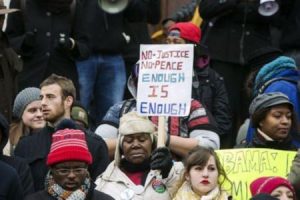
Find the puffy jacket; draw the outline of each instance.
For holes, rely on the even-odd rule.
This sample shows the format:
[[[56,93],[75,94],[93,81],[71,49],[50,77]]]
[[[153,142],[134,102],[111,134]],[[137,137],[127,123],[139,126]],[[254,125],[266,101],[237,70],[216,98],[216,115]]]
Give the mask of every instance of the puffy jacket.
[[[114,160],[106,170],[96,181],[97,186],[96,189],[110,195],[117,200],[121,200],[121,195],[129,190],[133,191],[133,195],[132,200],[158,199],[161,200],[169,200],[174,194],[180,186],[181,182],[182,183],[184,168],[181,162],[175,162],[167,178],[162,179],[162,183],[166,186],[166,190],[162,193],[156,192],[153,188],[153,183],[155,180],[155,174],[154,170],[149,172],[145,182],[144,186],[141,185],[137,186],[129,179],[125,173],[121,171],[119,167],[115,165]]]

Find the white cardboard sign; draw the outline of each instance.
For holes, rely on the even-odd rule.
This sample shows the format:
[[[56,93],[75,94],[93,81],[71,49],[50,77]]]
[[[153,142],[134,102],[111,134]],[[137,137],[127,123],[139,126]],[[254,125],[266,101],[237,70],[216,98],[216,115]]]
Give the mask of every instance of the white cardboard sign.
[[[187,116],[190,111],[191,95],[192,89],[193,53],[193,44],[168,44],[166,45],[141,45],[140,48],[139,75],[138,81],[137,102],[137,110],[140,115],[149,116]]]

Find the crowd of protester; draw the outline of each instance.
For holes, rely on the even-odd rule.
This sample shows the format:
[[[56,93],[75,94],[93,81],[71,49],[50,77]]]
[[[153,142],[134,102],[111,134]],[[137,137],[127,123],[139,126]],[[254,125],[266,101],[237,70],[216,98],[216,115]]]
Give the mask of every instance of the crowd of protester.
[[[271,1],[280,8],[272,14],[261,12],[262,1],[256,0],[193,0],[165,19],[161,19],[161,0],[129,0],[124,10],[113,13],[102,8],[97,0],[10,0],[9,8],[0,0],[0,26],[2,27],[6,15],[7,25],[0,35],[0,200],[44,199],[73,200],[115,199],[119,200],[166,199],[183,200],[187,199],[218,200],[231,200],[232,195],[226,186],[232,183],[215,150],[239,148],[263,148],[277,150],[294,151],[296,155],[286,177],[280,177],[276,173],[254,179],[249,186],[252,200],[265,199],[295,200],[300,199],[300,87],[299,52],[300,47],[299,0]],[[158,24],[160,21],[164,29],[164,45],[183,44],[192,44],[194,52],[191,105],[188,116],[181,117],[173,116],[166,117],[162,145],[158,134],[159,116],[140,116],[137,111],[137,94],[140,69],[139,56],[139,44],[152,44],[147,24]],[[194,13],[198,11],[203,20],[201,27],[189,22]]]

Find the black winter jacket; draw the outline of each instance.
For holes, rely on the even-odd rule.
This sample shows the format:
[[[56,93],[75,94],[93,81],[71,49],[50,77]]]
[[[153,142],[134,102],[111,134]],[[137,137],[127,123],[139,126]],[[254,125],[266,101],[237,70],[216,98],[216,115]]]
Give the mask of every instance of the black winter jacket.
[[[150,0],[152,1],[148,1],[147,8],[147,13],[145,21],[137,22],[131,22],[126,18],[124,18],[124,31],[126,34],[130,36],[130,41],[123,49],[122,53],[125,61],[129,62],[133,64],[137,62],[139,58],[139,52],[140,44],[151,44],[152,42],[149,33],[148,27],[148,23],[153,25],[159,23],[161,16],[161,1],[159,0]]]
[[[270,17],[264,17],[258,13],[259,0],[247,1],[249,0],[228,0],[224,1],[216,0],[202,0],[199,5],[199,13],[204,21],[202,27],[204,35],[202,41],[208,46],[210,53],[212,59],[239,64],[245,64],[247,58],[251,56],[255,50],[272,46],[270,32],[270,26],[271,20],[278,16],[275,15]]]
[[[23,186],[24,196],[25,196],[34,192],[33,180],[30,169],[26,162],[22,159],[21,158],[13,157],[6,156],[2,154],[4,148],[8,141],[8,124],[6,120],[2,114],[0,114],[0,129],[2,134],[0,138],[0,161],[1,161],[7,164],[16,170],[17,173],[21,182],[22,188]]]
[[[44,183],[46,175],[49,170],[46,163],[47,156],[50,150],[52,138],[52,134],[54,133],[54,128],[46,125],[40,132],[33,134],[29,136],[22,137],[17,146],[15,150],[15,155],[24,158],[30,166],[33,177],[35,191],[38,191],[44,189]],[[93,159],[93,163],[88,168],[90,175],[93,180],[104,171],[109,163],[108,150],[106,144],[103,139],[95,134],[90,132],[86,132],[86,137],[88,148],[92,155]]]
[[[231,121],[231,112],[229,103],[228,96],[225,86],[223,77],[220,76],[216,71],[211,69],[208,65],[201,69],[194,67],[194,71],[195,75],[193,79],[193,84],[192,91],[193,99],[196,99],[203,103],[204,106],[210,111],[216,122],[218,130],[219,135],[229,134],[231,129],[232,122]]]
[[[15,170],[4,162],[0,161],[0,175],[1,179],[0,184],[0,200],[23,200],[23,190],[21,185],[20,180]]]
[[[114,14],[110,14],[105,12],[100,8],[99,9],[98,1],[85,0],[84,2],[83,9],[85,10],[85,14],[83,14],[83,17],[87,26],[86,25],[86,30],[83,30],[84,32],[89,33],[89,37],[88,44],[91,50],[92,54],[119,54],[122,52],[122,48],[126,45],[126,40],[123,33],[125,33],[124,28],[124,21],[125,19],[130,22],[145,22],[147,18],[147,7],[148,1],[134,0],[129,1],[127,8],[123,11],[119,13]]]
[[[294,49],[299,49],[300,47],[300,42],[299,38],[300,30],[300,11],[299,13],[300,7],[300,1],[298,0],[290,0],[288,1],[284,1],[282,2],[283,6],[280,7],[280,10],[282,10],[282,14],[281,27],[282,32],[280,40],[280,45],[281,49],[285,50]]]
[[[21,9],[21,12],[17,12],[13,13],[8,16],[6,32],[12,46],[18,54],[20,54],[24,62],[24,69],[20,75],[20,89],[30,86],[39,87],[39,84],[46,78],[53,73],[70,78],[77,87],[78,80],[75,59],[82,59],[87,58],[89,54],[89,50],[86,45],[87,37],[83,31],[84,29],[84,20],[81,15],[82,9],[82,4],[77,0],[74,13],[72,14],[71,9],[65,12],[57,13],[52,13],[42,4],[37,0],[11,0],[10,7]],[[74,38],[76,45],[72,51],[62,48],[58,46],[59,36],[62,32],[65,36]],[[26,32],[36,32],[32,38],[25,44]],[[21,1],[25,1],[25,8],[21,6]]]
[[[94,183],[88,194],[85,200],[113,200],[114,198],[102,192],[98,191],[93,188],[95,188],[95,184]],[[31,195],[24,199],[27,200],[55,200],[57,199],[49,195],[47,191],[43,190],[43,191],[36,192],[36,193]]]

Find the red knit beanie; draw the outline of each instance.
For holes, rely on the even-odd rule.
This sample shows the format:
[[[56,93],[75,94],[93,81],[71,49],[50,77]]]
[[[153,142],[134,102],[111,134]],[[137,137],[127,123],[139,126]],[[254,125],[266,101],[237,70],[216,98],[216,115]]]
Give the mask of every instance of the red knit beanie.
[[[82,161],[88,164],[92,164],[92,158],[91,154],[88,149],[86,141],[84,131],[83,133],[81,130],[71,129],[66,128],[68,129],[59,130],[52,135],[52,142],[50,151],[47,158],[47,165],[50,166],[59,163],[67,161]]]
[[[284,186],[288,188],[293,192],[294,196],[295,197],[296,197],[295,192],[292,185],[291,184],[287,179],[281,177],[275,176],[271,176],[269,177],[261,177],[256,179],[250,184],[250,188],[252,196],[263,193],[271,194],[273,190],[274,190],[280,186]]]
[[[180,37],[186,40],[190,41],[194,43],[199,44],[201,39],[201,31],[199,27],[198,27],[194,24],[190,22],[180,22],[171,26],[168,31],[169,32],[173,30],[179,30],[180,32]]]

